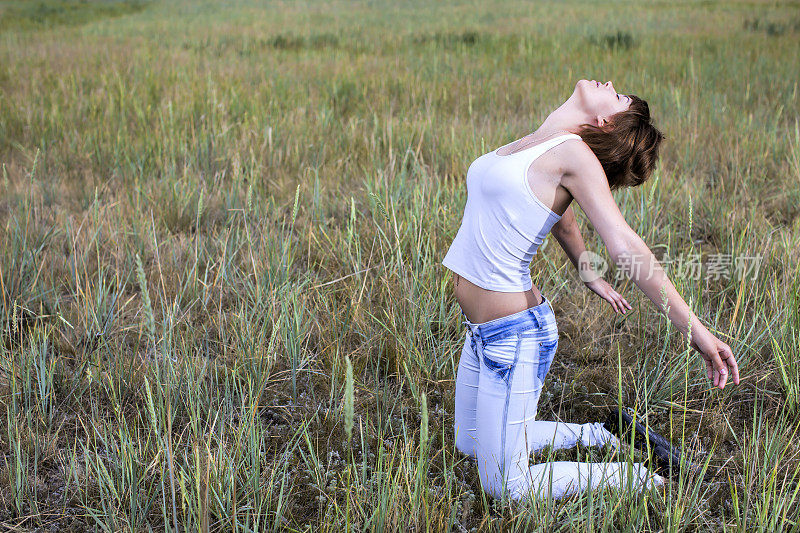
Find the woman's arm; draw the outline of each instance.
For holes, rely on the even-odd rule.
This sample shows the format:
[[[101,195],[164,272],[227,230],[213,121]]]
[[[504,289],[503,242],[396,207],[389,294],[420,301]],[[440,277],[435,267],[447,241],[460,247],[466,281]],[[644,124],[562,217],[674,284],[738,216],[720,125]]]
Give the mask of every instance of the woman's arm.
[[[620,294],[593,269],[591,262],[586,260],[588,256],[584,241],[571,204],[561,218],[552,228],[551,232],[567,255],[586,287],[605,300],[611,305],[615,312],[624,314],[632,308],[625,298]]]
[[[580,232],[572,206],[570,205],[565,212],[560,220],[552,227],[551,232],[565,252],[575,268],[580,272],[579,258],[586,250],[584,241]]]
[[[705,360],[707,377],[722,390],[727,382],[729,368],[735,384],[739,385],[739,373],[737,363],[730,347],[711,333],[691,310],[672,284],[659,262],[644,241],[633,231],[624,250],[612,256],[614,263],[628,275],[656,306],[659,311],[667,313],[670,320],[685,337],[689,337],[689,326],[691,322],[691,347],[700,352]],[[661,293],[665,290],[667,310],[664,303]]]
[[[666,304],[669,309],[668,318],[686,338],[691,323],[691,346],[701,353],[706,363],[707,376],[717,386],[724,388],[730,370],[734,383],[739,384],[738,367],[730,347],[710,333],[686,304],[666,275],[655,257],[644,242],[628,224],[622,215],[611,193],[602,165],[588,146],[580,140],[568,140],[562,144],[569,147],[569,157],[564,158],[567,163],[561,183],[573,196],[585,213],[605,244],[612,259],[618,267],[624,270],[661,312],[666,312],[661,297],[662,287],[666,292]]]

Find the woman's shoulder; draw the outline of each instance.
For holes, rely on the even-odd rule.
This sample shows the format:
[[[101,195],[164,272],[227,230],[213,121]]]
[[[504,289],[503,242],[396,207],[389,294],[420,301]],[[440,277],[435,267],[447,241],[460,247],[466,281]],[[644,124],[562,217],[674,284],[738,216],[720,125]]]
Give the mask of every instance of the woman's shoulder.
[[[560,142],[558,153],[563,162],[562,167],[565,173],[575,175],[590,169],[594,170],[598,167],[602,170],[602,165],[593,150],[579,137],[572,137],[561,143]]]

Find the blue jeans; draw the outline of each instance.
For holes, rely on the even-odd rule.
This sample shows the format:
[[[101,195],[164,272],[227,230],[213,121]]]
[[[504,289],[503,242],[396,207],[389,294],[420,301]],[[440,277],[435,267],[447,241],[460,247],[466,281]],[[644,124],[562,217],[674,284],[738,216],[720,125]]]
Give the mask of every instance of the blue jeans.
[[[579,442],[586,446],[601,446],[608,442],[618,447],[619,441],[599,423],[575,424],[535,420],[538,400],[558,346],[558,331],[554,312],[548,299],[543,295],[543,303],[513,314],[482,323],[471,323],[462,312],[463,321],[468,327],[457,373],[455,399],[455,432],[457,449],[477,459],[480,479],[485,492],[498,499],[506,495],[517,501],[531,494],[536,497],[551,496],[558,498],[604,484],[619,486],[627,479],[636,479],[639,483],[646,482],[650,474],[641,462],[628,467],[627,463],[584,463],[563,461],[528,465],[528,455],[551,444],[553,449],[573,447]],[[663,479],[654,474],[653,484],[663,483]]]

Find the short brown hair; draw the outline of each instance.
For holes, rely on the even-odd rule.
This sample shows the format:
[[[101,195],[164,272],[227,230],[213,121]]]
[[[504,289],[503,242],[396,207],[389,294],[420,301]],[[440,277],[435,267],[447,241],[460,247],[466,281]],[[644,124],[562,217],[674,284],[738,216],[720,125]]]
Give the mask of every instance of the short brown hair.
[[[656,165],[660,143],[666,137],[652,125],[648,103],[635,95],[628,95],[632,100],[628,109],[615,114],[601,127],[591,124],[583,124],[578,133],[595,154],[603,167],[611,190],[640,185],[648,180]]]

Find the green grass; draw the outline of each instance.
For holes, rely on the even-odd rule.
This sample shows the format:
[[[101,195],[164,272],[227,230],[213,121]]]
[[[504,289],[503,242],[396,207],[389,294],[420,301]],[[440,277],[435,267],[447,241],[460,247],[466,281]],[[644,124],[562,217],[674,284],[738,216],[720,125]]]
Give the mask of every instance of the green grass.
[[[797,78],[800,5],[790,2],[547,2],[537,3],[209,2],[1,2],[0,15],[0,416],[0,528],[117,531],[186,530],[533,530],[562,531],[797,530],[800,472],[797,417],[800,386],[800,127]],[[475,466],[453,449],[454,378],[464,337],[449,273],[440,263],[464,213],[466,168],[478,155],[529,133],[568,96],[579,78],[601,79],[647,100],[666,139],[656,176],[641,188],[614,193],[625,218],[659,257],[722,253],[763,257],[756,279],[689,277],[664,263],[672,282],[710,330],[734,349],[743,384],[720,391],[709,388],[697,355],[632,282],[614,284],[635,308],[620,318],[585,288],[551,238],[531,266],[535,282],[553,302],[562,338],[539,405],[539,418],[594,422],[617,400],[634,407],[659,431],[682,442],[709,479],[684,477],[655,493],[597,492],[555,501],[503,506],[483,495]],[[603,243],[578,209],[588,249],[606,255]],[[556,451],[554,458],[605,458],[608,450]]]
[[[0,5],[0,32],[8,30],[40,30],[63,26],[72,26],[85,24],[93,20],[101,19],[139,12],[145,7],[147,2],[143,0],[1,0]]]

